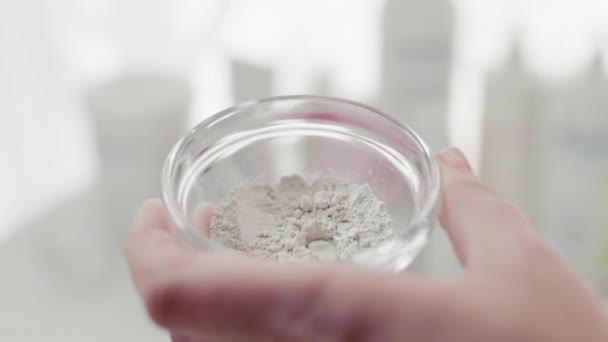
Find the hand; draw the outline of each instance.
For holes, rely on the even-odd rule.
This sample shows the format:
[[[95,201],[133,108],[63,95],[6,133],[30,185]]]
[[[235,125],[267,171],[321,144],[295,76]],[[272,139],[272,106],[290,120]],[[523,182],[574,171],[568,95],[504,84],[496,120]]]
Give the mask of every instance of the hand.
[[[405,274],[390,274],[349,265],[310,264],[296,265],[276,264],[216,253],[212,254],[187,249],[175,242],[160,202],[156,200],[147,201],[135,219],[126,249],[133,280],[153,320],[171,332],[175,341],[412,341],[552,341],[608,341],[608,320],[597,298],[541,239],[534,231],[524,213],[483,185],[474,177],[465,158],[458,150],[450,148],[439,153],[438,158],[442,171],[443,194],[439,217],[465,270],[463,278],[450,283],[438,283]]]

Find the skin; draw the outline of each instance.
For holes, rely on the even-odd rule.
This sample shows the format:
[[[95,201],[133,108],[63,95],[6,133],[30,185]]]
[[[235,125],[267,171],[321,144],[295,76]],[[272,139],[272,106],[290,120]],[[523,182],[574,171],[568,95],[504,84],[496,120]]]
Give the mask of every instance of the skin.
[[[278,264],[250,260],[242,257],[207,253],[188,249],[177,243],[169,228],[169,223],[159,200],[147,200],[136,217],[125,249],[133,281],[152,319],[170,332],[174,341],[191,342],[214,341],[417,341],[484,341],[608,341],[608,319],[597,297],[537,234],[522,211],[479,182],[462,153],[455,148],[447,148],[437,155],[442,172],[442,198],[439,217],[465,270],[461,279],[448,283],[437,283],[407,274],[391,274],[346,265]],[[212,209],[204,209],[201,222],[207,222]]]

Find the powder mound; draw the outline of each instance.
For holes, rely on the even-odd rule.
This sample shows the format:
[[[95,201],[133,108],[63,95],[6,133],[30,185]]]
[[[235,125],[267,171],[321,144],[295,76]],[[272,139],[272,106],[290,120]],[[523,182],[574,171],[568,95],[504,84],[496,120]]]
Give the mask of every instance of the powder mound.
[[[327,262],[350,259],[357,252],[378,246],[383,242],[392,239],[394,235],[392,223],[383,203],[376,196],[368,184],[356,184],[342,179],[321,177],[308,184],[301,176],[294,175],[280,178],[279,183],[274,186],[266,184],[246,184],[235,189],[219,204],[212,218],[209,232],[211,239],[227,247],[258,259],[280,261],[316,261]]]

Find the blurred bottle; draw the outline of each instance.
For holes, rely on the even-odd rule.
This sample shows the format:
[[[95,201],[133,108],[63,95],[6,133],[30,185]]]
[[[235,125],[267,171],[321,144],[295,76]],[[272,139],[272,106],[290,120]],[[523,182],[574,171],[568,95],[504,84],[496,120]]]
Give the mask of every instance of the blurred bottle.
[[[384,9],[382,63],[382,85],[380,103],[381,109],[395,116],[405,124],[413,128],[435,151],[447,145],[447,107],[449,83],[451,73],[454,12],[450,0],[388,0]],[[411,268],[413,272],[420,272],[438,278],[452,277],[460,269],[444,232],[436,229],[428,246],[414,262]]]
[[[272,69],[265,67],[256,65],[234,58],[231,60],[232,82],[232,92],[236,103],[268,97],[271,96],[273,75]]]
[[[542,152],[541,157],[542,188],[540,202],[540,212],[543,233],[567,261],[574,265],[578,271],[597,286],[607,288],[608,274],[608,221],[606,215],[608,211],[608,84],[600,56],[597,56],[586,71],[575,79],[551,91],[547,97],[547,106],[543,118]]]
[[[453,9],[449,0],[389,0],[384,10],[382,91],[381,108],[387,112],[398,117],[402,121],[413,128],[436,150],[447,144],[447,129],[446,125],[448,93],[451,68],[453,29]]]
[[[504,65],[489,74],[486,91],[485,108],[481,149],[481,160],[480,177],[488,184],[497,189],[500,193],[518,204],[528,212],[532,214],[535,201],[534,177],[536,168],[534,150],[534,139],[535,115],[537,107],[539,84],[531,74],[526,69],[522,60],[521,52],[517,43],[515,43]]]
[[[110,228],[116,232],[118,240],[124,238],[132,216],[143,200],[149,197],[160,197],[160,174],[166,156],[172,146],[183,133],[187,119],[191,97],[189,83],[179,78],[149,74],[132,74],[123,76],[110,82],[93,87],[88,95],[88,105],[95,126],[101,170],[100,186],[103,204]]]

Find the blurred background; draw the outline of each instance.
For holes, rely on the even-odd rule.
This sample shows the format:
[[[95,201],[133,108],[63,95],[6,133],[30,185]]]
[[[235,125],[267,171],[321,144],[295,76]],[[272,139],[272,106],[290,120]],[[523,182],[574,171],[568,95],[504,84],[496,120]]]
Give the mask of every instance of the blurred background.
[[[272,95],[310,93],[343,97],[373,105],[412,126],[436,149],[451,143],[465,150],[481,177],[525,209],[546,239],[553,244],[570,264],[608,299],[608,28],[608,2],[601,0],[255,0],[0,0],[0,204],[0,341],[93,341],[124,340],[167,341],[167,335],[150,324],[129,282],[122,256],[122,245],[133,212],[144,198],[159,195],[159,173],[166,153],[187,127],[226,107],[245,100]],[[443,279],[458,276],[459,269],[442,232],[438,231],[413,271]]]

